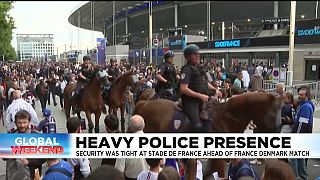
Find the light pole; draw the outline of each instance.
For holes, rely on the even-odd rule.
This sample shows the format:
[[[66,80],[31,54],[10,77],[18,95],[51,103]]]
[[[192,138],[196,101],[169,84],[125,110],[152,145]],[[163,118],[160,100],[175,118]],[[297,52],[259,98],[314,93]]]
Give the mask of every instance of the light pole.
[[[163,28],[160,28],[161,34],[162,48],[164,47],[164,40],[163,37],[164,39],[163,32]]]
[[[287,87],[288,85],[290,89],[292,87],[293,79],[293,67],[294,49],[294,45],[295,27],[296,9],[296,1],[291,1],[290,19],[290,31],[289,48],[289,55],[288,66],[288,70],[287,75],[288,73],[287,80]]]
[[[211,40],[214,40],[214,28],[215,22],[212,22],[212,26],[211,30],[212,34],[211,36]]]
[[[232,30],[231,28],[232,32],[232,39],[234,39],[234,23],[232,21]]]
[[[113,1],[113,27],[112,25],[113,29],[113,44],[115,47],[116,43],[115,40],[116,42],[116,37],[115,32],[116,34],[115,29],[115,1]]]
[[[149,44],[150,52],[149,50],[150,56],[149,63],[152,63],[152,43],[153,45],[152,40],[152,1],[149,1]]]
[[[320,1],[316,1],[316,5],[315,14],[317,20],[318,17],[318,2]]]
[[[221,27],[222,33],[222,40],[226,39],[225,38],[225,22],[222,22],[222,29]]]

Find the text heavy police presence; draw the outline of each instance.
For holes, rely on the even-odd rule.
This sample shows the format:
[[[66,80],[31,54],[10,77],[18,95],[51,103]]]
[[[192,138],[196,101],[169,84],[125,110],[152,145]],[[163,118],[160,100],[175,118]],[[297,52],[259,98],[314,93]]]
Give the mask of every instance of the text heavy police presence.
[[[200,137],[204,139],[200,139],[199,137],[152,137],[146,136],[144,137],[100,137],[102,138],[94,137],[76,137],[76,148],[141,148],[145,148],[149,147],[154,148],[162,148],[166,149],[171,148],[292,148],[290,143],[291,137]],[[199,142],[203,142],[203,144],[199,144]]]

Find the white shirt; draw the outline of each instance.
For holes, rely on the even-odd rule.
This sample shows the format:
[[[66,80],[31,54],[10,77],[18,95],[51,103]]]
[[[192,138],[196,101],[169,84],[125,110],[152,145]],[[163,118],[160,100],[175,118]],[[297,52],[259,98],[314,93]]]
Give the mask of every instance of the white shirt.
[[[200,180],[203,180],[203,175],[202,164],[200,160],[197,160],[197,169],[196,178]]]
[[[16,91],[14,90],[16,89],[10,88],[8,91],[8,99],[12,98],[11,97],[12,92]]]
[[[148,85],[151,89],[153,85],[151,81],[153,81],[151,80],[149,81],[147,81],[146,85],[147,83],[147,87]]]
[[[135,158],[137,159],[129,158],[131,159],[118,158],[117,160],[116,158],[115,168],[124,173],[127,178],[137,178],[140,173],[144,170],[148,170],[149,168],[149,166],[146,161],[145,158]]]
[[[63,93],[65,88],[67,84],[67,83],[64,79],[62,82],[60,81],[59,80],[56,84],[56,86],[59,86],[60,83],[61,92]]]
[[[88,177],[91,172],[90,167],[90,160],[89,162],[88,158],[70,158],[72,159],[68,159],[68,163],[69,162],[71,163],[73,167],[77,165],[80,165],[80,170],[82,174],[85,178]]]
[[[137,178],[140,173],[144,170],[148,170],[150,168],[145,159],[146,158],[127,158],[129,159],[122,158],[118,158],[117,160],[116,158],[115,168],[124,173],[127,178]],[[138,134],[142,134],[145,132],[141,131],[137,131],[139,132],[134,132]]]
[[[256,67],[255,73],[257,73],[262,76],[263,68],[263,67],[259,65],[260,66]]]
[[[159,173],[153,172],[152,172],[149,170],[144,170],[138,175],[137,180],[157,180],[158,176]],[[162,168],[161,167],[159,172],[161,172]]]
[[[249,86],[250,81],[250,77],[249,73],[245,70],[242,71],[243,75],[243,82],[244,88],[248,88]]]
[[[6,123],[6,128],[9,133],[12,129],[17,129],[16,125],[15,124],[15,120],[14,118],[16,113],[21,110],[25,110],[29,112],[31,116],[31,124],[37,126],[39,123],[36,111],[33,108],[31,104],[22,99],[15,99],[8,108],[7,110]]]

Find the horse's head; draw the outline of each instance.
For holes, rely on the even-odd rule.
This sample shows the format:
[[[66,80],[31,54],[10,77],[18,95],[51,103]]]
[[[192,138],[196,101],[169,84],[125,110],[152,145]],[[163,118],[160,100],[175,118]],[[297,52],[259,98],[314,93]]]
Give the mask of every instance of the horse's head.
[[[109,81],[107,77],[107,71],[103,69],[99,68],[97,68],[94,73],[94,77],[91,77],[94,79],[95,78],[100,82],[103,84],[109,84]]]
[[[266,96],[261,98],[265,98],[265,102],[259,107],[262,108],[261,114],[257,116],[253,119],[255,124],[257,125],[257,130],[256,128],[255,132],[266,133],[271,133],[280,132],[281,120],[281,113],[282,99],[271,94],[267,93],[258,92],[259,96]]]

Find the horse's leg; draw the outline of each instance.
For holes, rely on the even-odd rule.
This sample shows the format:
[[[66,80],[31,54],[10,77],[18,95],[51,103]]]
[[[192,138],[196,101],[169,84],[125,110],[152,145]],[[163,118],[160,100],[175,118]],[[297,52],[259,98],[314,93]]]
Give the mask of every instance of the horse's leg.
[[[108,107],[108,114],[111,115],[112,113],[112,109],[109,105]]]
[[[67,120],[71,117],[70,116],[71,105],[68,101],[68,100],[65,99],[64,102],[64,109]]]
[[[222,159],[208,159],[208,165],[207,165],[209,169],[204,176],[206,178],[210,177],[214,172],[218,172],[219,176],[220,177],[224,178],[226,176],[225,171],[226,160]]]
[[[185,170],[185,180],[194,180],[196,179],[197,169],[197,160],[195,159],[189,159],[187,162],[187,164]]]
[[[123,102],[120,108],[121,114],[121,129],[122,133],[125,133],[125,120],[124,115],[125,107]]]
[[[88,129],[89,133],[92,133],[93,127],[93,123],[91,117],[91,112],[89,112],[88,110],[86,111],[85,112],[88,122],[89,130]]]
[[[99,133],[99,122],[101,114],[101,111],[99,111],[95,113],[95,133]]]

